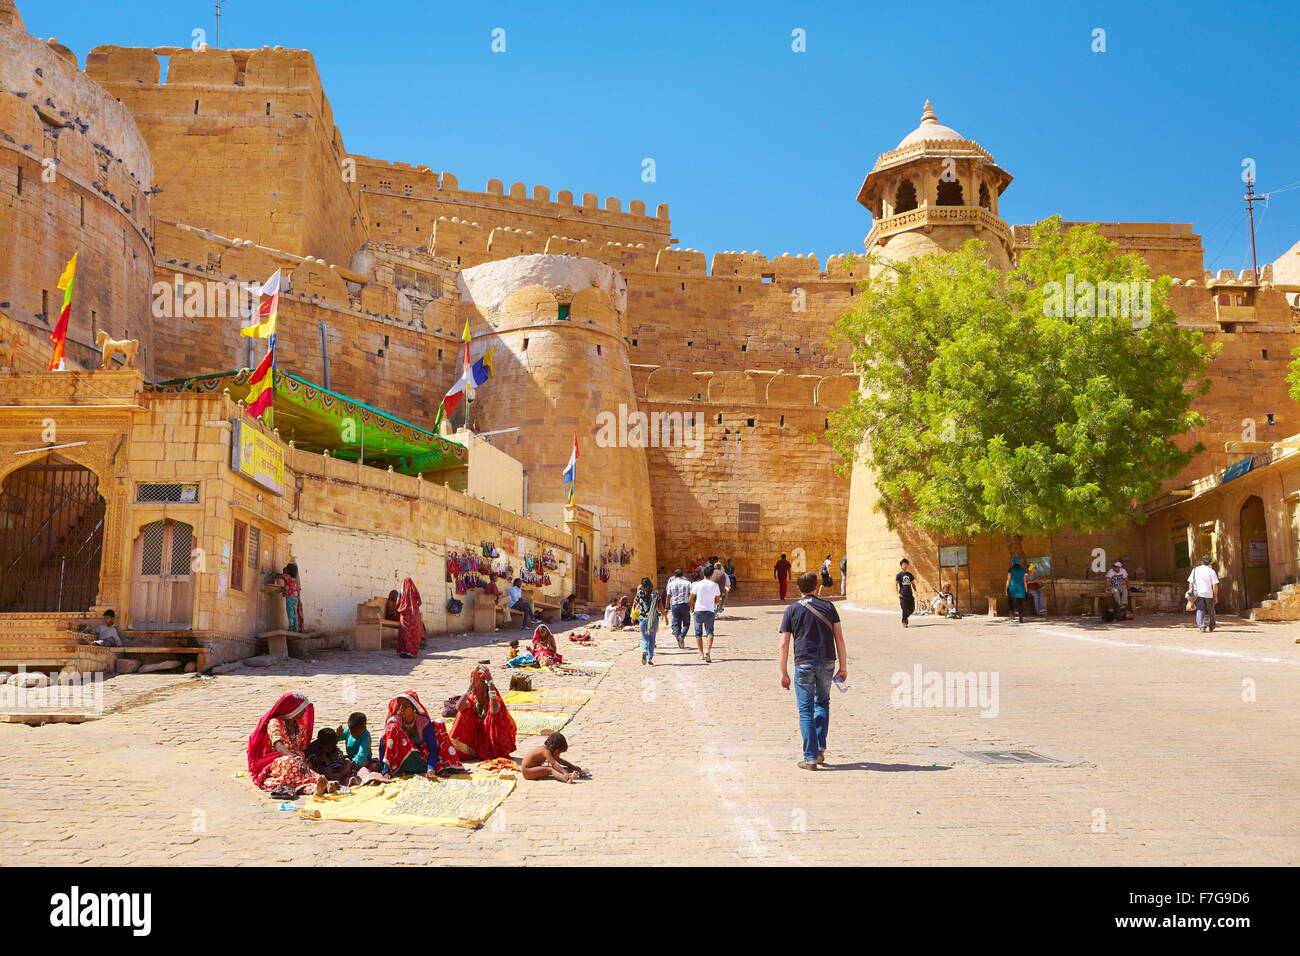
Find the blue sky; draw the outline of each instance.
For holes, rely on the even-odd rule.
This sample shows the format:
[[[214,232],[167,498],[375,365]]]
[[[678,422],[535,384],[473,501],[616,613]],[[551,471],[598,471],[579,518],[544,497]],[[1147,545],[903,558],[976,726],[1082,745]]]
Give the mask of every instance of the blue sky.
[[[1027,223],[1058,212],[1068,219],[1192,222],[1203,238],[1208,268],[1249,267],[1240,164],[1254,158],[1261,192],[1297,184],[1271,201],[1258,230],[1260,262],[1274,260],[1300,237],[1300,110],[1295,101],[1300,59],[1300,4],[1269,0],[1239,6],[1199,2],[1049,3],[649,2],[471,3],[224,0],[222,47],[298,46],[313,50],[348,150],[454,172],[464,188],[482,189],[491,177],[632,200],[670,202],[675,236],[704,252],[757,249],[765,254],[860,251],[870,218],[854,197],[873,160],[917,125],[924,99],[933,99],[940,121],[979,141],[1016,178],[1002,198],[1001,213],[1011,223]],[[213,29],[213,0],[18,0],[29,32],[65,42],[82,58],[96,44],[189,46],[194,28]],[[506,53],[491,52],[492,30],[505,30]],[[642,160],[655,159],[656,182],[642,182]],[[794,29],[806,31],[806,53],[791,51]],[[1091,52],[1095,28],[1105,29],[1106,52]]]

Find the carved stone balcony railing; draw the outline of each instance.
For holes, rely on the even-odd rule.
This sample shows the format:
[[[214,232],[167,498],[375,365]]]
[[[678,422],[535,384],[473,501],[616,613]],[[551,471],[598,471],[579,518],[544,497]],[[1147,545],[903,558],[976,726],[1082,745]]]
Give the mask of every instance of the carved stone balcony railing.
[[[977,206],[922,206],[903,213],[877,220],[866,240],[866,247],[870,248],[883,237],[920,228],[927,230],[937,225],[969,225],[990,231],[1009,249],[1012,245],[1012,233],[1010,227],[992,212]]]

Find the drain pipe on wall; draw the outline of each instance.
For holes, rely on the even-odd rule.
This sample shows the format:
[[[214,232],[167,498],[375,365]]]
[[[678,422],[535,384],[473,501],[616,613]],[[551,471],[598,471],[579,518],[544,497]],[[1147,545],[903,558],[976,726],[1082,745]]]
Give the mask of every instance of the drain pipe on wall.
[[[319,320],[319,329],[322,358],[322,372],[323,378],[322,385],[327,389],[331,389],[328,348],[327,325],[324,320]]]

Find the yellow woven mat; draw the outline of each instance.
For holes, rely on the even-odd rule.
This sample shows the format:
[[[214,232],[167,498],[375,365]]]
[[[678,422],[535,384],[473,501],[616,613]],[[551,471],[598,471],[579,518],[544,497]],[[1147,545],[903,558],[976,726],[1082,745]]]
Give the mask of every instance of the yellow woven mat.
[[[514,789],[517,780],[513,774],[474,773],[457,775],[433,780],[417,776],[377,785],[354,788],[350,794],[308,798],[301,814],[314,818],[314,810],[323,819],[353,822],[376,822],[423,826],[450,826],[479,827]]]

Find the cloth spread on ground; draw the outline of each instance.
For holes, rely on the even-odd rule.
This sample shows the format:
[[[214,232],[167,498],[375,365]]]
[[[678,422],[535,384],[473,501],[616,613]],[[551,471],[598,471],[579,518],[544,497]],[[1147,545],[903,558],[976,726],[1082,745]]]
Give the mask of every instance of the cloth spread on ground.
[[[504,699],[512,708],[518,705],[538,705],[538,707],[576,705],[584,705],[592,699],[594,691],[590,689],[577,689],[545,688],[529,692],[511,691],[506,694]]]
[[[514,720],[516,727],[516,733],[521,736],[549,734],[561,730],[571,719],[573,715],[564,713],[528,710],[521,710],[516,713]]]
[[[348,822],[369,822],[403,824],[414,826],[450,826],[479,827],[515,788],[517,778],[512,774],[476,773],[432,780],[418,776],[354,790],[349,794],[333,794],[307,799],[306,808],[320,812],[320,818]]]
[[[532,654],[524,653],[508,660],[506,664],[507,668],[539,668],[540,666],[537,660]]]
[[[475,772],[518,772],[520,768],[518,764],[512,759],[508,757],[499,757],[493,759],[481,762],[475,767]]]

